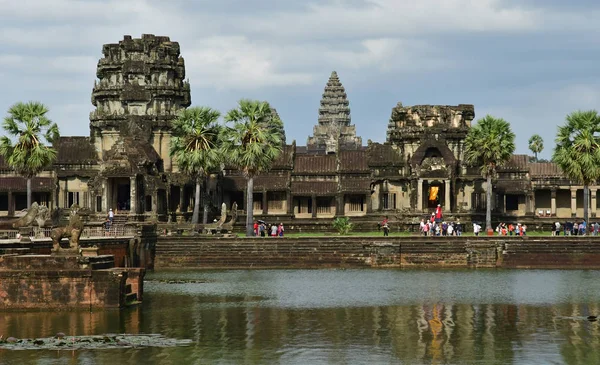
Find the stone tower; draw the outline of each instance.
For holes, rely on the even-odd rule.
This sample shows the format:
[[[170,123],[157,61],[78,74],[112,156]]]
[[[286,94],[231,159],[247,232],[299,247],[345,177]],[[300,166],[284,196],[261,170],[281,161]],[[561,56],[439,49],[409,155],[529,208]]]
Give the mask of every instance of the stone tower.
[[[126,35],[118,44],[104,44],[103,49],[103,57],[99,60],[97,68],[97,77],[92,94],[92,103],[97,109],[90,114],[90,128],[91,138],[99,154],[99,158],[103,160],[116,142],[127,137],[135,139],[137,144],[151,146],[163,161],[165,170],[171,170],[170,158],[168,154],[171,121],[176,117],[177,112],[191,104],[189,83],[185,81],[185,67],[178,42],[170,42],[169,37],[144,34],[138,40]]]
[[[335,153],[341,149],[359,149],[362,145],[362,139],[356,136],[356,131],[355,126],[350,124],[351,120],[349,102],[345,90],[338,77],[337,73],[333,71],[325,87],[322,99],[320,103],[318,123],[314,128],[313,132],[313,136],[308,138],[307,145],[308,149],[319,151],[323,150],[327,153]]]

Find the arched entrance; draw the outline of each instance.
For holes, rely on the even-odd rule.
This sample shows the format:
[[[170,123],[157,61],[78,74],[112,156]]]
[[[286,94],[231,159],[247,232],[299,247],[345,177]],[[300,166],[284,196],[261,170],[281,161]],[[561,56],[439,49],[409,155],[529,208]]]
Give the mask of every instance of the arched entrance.
[[[437,206],[439,204],[446,209],[445,202],[446,191],[446,187],[444,181],[436,180],[423,180],[423,191],[424,193],[422,198],[423,200],[422,205],[425,210],[433,212]]]

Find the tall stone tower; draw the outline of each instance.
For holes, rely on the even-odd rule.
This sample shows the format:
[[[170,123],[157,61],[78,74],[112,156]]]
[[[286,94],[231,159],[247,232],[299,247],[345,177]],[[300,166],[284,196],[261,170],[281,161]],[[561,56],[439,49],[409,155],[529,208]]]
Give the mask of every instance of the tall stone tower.
[[[351,120],[349,104],[345,90],[338,77],[337,73],[333,71],[325,87],[322,99],[320,103],[318,123],[314,128],[313,132],[313,136],[308,138],[307,144],[308,150],[323,150],[327,153],[335,153],[341,149],[359,149],[362,145],[362,139],[356,136],[356,130],[354,125],[350,125]]]
[[[185,69],[184,60],[180,55],[180,45],[176,42],[171,42],[168,37],[145,34],[139,39],[133,39],[129,35],[117,44],[104,44],[103,49],[103,57],[98,62],[97,77],[92,94],[92,103],[97,109],[90,114],[90,130],[92,142],[95,146],[101,160],[106,160],[107,154],[118,141],[122,143],[125,138],[132,139],[142,149],[153,148],[162,160],[166,171],[171,170],[171,160],[168,154],[171,121],[176,117],[177,112],[191,103],[189,82],[184,81]]]

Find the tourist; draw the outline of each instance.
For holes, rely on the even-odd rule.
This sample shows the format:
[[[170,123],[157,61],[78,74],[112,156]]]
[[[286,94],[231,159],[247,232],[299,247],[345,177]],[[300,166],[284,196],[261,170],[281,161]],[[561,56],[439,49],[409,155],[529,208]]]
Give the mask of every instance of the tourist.
[[[283,237],[284,233],[284,227],[283,223],[280,223],[277,230],[277,233],[279,237]]]
[[[574,222],[572,226],[571,233],[573,235],[577,235],[579,230],[579,224],[576,222]]]
[[[448,229],[448,225],[447,222],[443,222],[442,225],[441,229],[442,233],[442,236],[446,236],[447,234]]]
[[[108,221],[109,219],[111,226],[114,220],[114,213],[111,207],[109,210],[108,217]]]
[[[479,224],[475,223],[473,223],[473,231],[476,237],[477,236],[478,236],[481,229],[481,226]]]
[[[454,223],[450,224],[449,224],[447,228],[447,233],[450,237],[451,236],[454,234]]]
[[[457,236],[461,236],[462,234],[462,226],[459,219],[458,221],[457,219],[456,226],[456,232]]]
[[[579,235],[584,235],[586,234],[587,222],[584,220],[580,223],[579,228]]]
[[[428,236],[430,229],[430,223],[428,222],[424,224],[423,229],[423,234],[424,236]]]
[[[515,228],[513,224],[511,223],[509,223],[508,228],[508,232],[510,236],[514,236],[513,235]]]
[[[438,204],[436,209],[435,212],[435,222],[439,224],[442,220],[443,215],[442,213],[442,209],[440,204]]]
[[[254,236],[258,236],[259,234],[259,225],[257,221],[254,221],[253,229],[254,233]]]
[[[522,225],[521,230],[521,236],[525,236],[526,235],[527,227],[526,225]]]
[[[271,236],[273,237],[277,237],[278,233],[278,226],[275,224],[274,224],[270,227],[271,229]]]
[[[557,222],[555,222],[554,226],[555,230],[554,235],[559,236],[560,236],[560,224],[557,220]]]
[[[425,227],[426,225],[423,218],[420,223],[420,227],[419,227],[421,235],[422,233],[423,235],[425,231]]]
[[[389,226],[387,216],[382,223],[383,232],[384,236],[389,236]]]
[[[259,236],[261,237],[265,237],[266,224],[263,222],[264,223],[260,223],[258,228],[259,230]]]

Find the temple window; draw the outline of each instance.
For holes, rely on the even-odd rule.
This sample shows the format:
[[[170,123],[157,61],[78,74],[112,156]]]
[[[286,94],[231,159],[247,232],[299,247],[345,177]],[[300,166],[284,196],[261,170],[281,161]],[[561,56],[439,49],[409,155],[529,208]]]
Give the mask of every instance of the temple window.
[[[396,209],[396,194],[394,193],[384,193],[383,196],[383,209]]]
[[[332,207],[332,198],[328,197],[321,197],[317,198],[317,214],[327,214],[331,213]]]
[[[80,192],[68,192],[67,197],[67,206],[65,207],[70,208],[73,204],[77,204],[79,206],[81,206],[80,201]]]
[[[312,199],[308,197],[303,198],[301,197],[302,198],[297,198],[297,205],[298,213],[301,214],[307,214],[305,213],[311,214],[312,212]]]
[[[505,196],[506,202],[506,210],[509,211],[518,210],[519,208],[519,196],[517,195],[507,195]]]
[[[349,211],[352,212],[363,212],[364,210],[364,196],[351,196],[348,198],[349,206]]]

